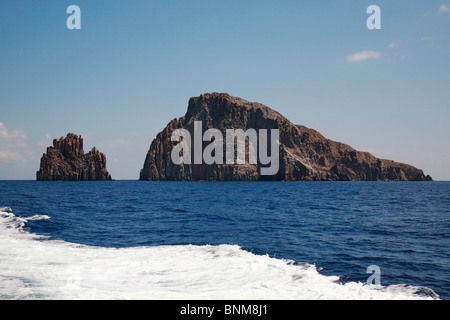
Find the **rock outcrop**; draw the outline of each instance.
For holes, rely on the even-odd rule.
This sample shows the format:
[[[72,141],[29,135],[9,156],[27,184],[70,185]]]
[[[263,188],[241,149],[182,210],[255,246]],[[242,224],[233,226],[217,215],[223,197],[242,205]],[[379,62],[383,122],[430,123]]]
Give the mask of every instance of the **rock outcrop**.
[[[379,159],[367,152],[360,152],[345,144],[327,139],[315,130],[299,125],[292,124],[289,120],[274,110],[262,104],[251,102],[222,93],[212,93],[199,96],[190,99],[187,112],[184,117],[172,120],[163,131],[159,133],[152,143],[146,157],[143,168],[140,173],[140,180],[172,180],[176,181],[189,180],[236,180],[321,181],[421,181],[432,180],[430,176],[425,176],[422,171],[410,165],[396,162],[389,160]],[[252,164],[187,164],[175,165],[171,158],[171,151],[178,142],[173,142],[171,138],[173,131],[177,129],[185,129],[193,134],[195,121],[201,121],[203,125],[203,132],[212,128],[218,129],[224,133],[228,129],[241,129],[245,131],[249,129],[279,129],[279,171],[273,175],[261,175],[262,163]],[[203,148],[209,143],[203,142]]]
[[[106,156],[94,147],[90,152],[85,154],[83,148],[83,137],[70,133],[65,138],[61,137],[59,140],[53,139],[53,146],[47,148],[47,152],[41,157],[40,168],[36,175],[37,181],[104,181],[111,180],[111,176],[106,169]]]

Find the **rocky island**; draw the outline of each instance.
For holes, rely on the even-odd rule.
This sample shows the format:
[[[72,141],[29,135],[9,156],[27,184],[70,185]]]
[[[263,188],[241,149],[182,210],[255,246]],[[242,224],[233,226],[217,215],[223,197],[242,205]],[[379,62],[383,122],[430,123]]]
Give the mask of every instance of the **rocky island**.
[[[191,98],[185,116],[171,121],[154,139],[146,156],[143,168],[140,173],[140,180],[169,180],[173,181],[196,180],[219,181],[255,181],[262,180],[285,181],[428,181],[432,180],[431,176],[426,176],[423,171],[410,165],[377,158],[370,153],[358,151],[345,144],[327,139],[318,132],[305,126],[293,124],[286,118],[274,110],[260,103],[252,102],[223,93],[213,93]],[[184,129],[193,134],[195,130],[194,125],[199,122],[203,124],[202,132],[214,128],[224,132],[228,129],[257,130],[264,129],[268,130],[277,129],[279,133],[279,169],[275,175],[262,175],[261,170],[264,166],[259,162],[252,164],[224,164],[187,163],[175,164],[171,158],[172,150],[176,144],[172,138],[172,133],[178,129]],[[203,148],[208,143],[204,142]]]
[[[40,168],[36,175],[37,181],[107,181],[112,179],[106,168],[106,156],[95,148],[85,154],[83,148],[83,138],[70,132],[65,138],[61,137],[59,140],[53,139],[53,146],[47,148],[47,152],[41,157]]]

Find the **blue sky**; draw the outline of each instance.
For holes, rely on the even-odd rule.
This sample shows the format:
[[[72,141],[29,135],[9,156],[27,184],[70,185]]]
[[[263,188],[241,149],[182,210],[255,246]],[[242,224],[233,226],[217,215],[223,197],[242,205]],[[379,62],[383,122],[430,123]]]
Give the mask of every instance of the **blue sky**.
[[[361,151],[368,151],[379,157],[412,164],[438,180],[450,180],[450,0],[428,1],[305,1],[229,0],[103,1],[97,0],[43,1],[1,0],[0,5],[0,179],[34,179],[42,155],[53,139],[71,132],[83,135],[86,153],[94,145],[107,155],[109,171],[115,179],[138,179],[149,146],[156,135],[171,119],[184,116],[189,98],[208,92],[223,92],[272,107],[294,123],[314,128],[328,138],[348,144]],[[66,8],[73,3],[81,8],[81,30],[68,30]],[[366,8],[373,4],[381,7],[381,30],[368,30]]]

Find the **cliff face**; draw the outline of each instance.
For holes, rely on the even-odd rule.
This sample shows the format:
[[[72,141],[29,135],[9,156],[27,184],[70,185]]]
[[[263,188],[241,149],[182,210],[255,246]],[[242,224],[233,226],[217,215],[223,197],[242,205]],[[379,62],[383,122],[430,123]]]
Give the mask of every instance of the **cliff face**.
[[[431,180],[430,176],[425,176],[422,171],[412,166],[388,160],[379,159],[366,152],[359,152],[347,145],[327,139],[315,130],[299,125],[294,125],[287,119],[277,112],[262,104],[250,102],[226,94],[212,93],[190,99],[187,112],[184,117],[172,120],[163,131],[159,133],[152,143],[146,157],[143,168],[140,174],[140,180],[250,180],[337,181],[420,181]],[[279,171],[273,175],[262,175],[261,170],[264,166],[259,161],[255,164],[204,164],[187,164],[175,165],[171,158],[172,149],[179,143],[171,140],[172,133],[177,129],[185,129],[194,136],[194,125],[196,121],[201,121],[203,127],[202,132],[213,128],[218,129],[225,134],[227,129],[241,129],[245,131],[249,129],[279,129]],[[203,148],[210,142],[203,142]]]
[[[85,154],[83,148],[83,139],[77,135],[70,133],[65,138],[61,137],[59,140],[53,139],[53,147],[48,147],[46,153],[42,156],[39,170],[36,175],[37,181],[102,181],[111,180],[111,176],[106,169],[106,156],[94,147],[89,153]]]

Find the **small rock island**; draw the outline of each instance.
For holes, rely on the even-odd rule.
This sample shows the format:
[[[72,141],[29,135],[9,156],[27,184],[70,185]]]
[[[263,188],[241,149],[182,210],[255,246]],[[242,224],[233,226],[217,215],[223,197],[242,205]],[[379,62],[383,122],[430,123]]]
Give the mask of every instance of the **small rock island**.
[[[111,177],[106,168],[106,156],[95,148],[85,154],[83,148],[83,138],[70,132],[64,139],[62,136],[59,140],[53,139],[53,146],[47,148],[47,152],[41,157],[40,168],[36,175],[37,181],[111,181]]]

